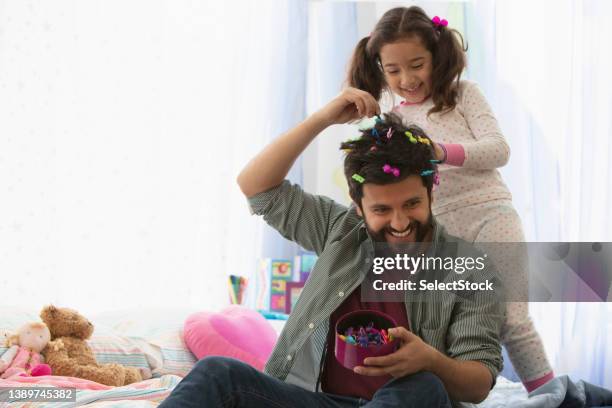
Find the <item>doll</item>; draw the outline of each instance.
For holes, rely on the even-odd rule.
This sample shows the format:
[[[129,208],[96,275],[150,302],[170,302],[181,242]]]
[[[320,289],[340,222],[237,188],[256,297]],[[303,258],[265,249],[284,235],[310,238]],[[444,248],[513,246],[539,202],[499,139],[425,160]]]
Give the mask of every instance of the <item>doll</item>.
[[[42,364],[42,358],[40,353],[47,345],[50,340],[50,332],[46,324],[39,322],[32,322],[21,327],[18,332],[7,339],[7,344],[9,348],[0,358],[0,378],[5,379],[16,375],[21,376],[39,376],[51,374],[51,368],[46,364]]]

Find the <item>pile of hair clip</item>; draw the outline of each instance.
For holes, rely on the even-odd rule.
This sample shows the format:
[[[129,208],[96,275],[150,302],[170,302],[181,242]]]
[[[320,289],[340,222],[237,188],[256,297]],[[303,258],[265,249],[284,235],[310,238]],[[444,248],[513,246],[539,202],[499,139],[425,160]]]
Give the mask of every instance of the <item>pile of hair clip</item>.
[[[357,330],[352,327],[347,329],[343,335],[339,334],[339,338],[349,344],[356,345],[363,347],[366,347],[374,345],[380,345],[390,343],[394,338],[384,329],[375,329],[372,321],[366,327],[360,326]]]

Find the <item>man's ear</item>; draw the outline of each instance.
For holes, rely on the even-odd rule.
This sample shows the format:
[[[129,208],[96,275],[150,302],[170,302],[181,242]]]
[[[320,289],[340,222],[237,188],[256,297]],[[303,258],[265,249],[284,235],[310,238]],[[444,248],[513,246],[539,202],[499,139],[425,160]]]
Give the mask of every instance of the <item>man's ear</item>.
[[[359,216],[363,218],[363,213],[360,206],[356,203],[355,202],[354,200],[353,203],[355,207],[356,211]]]

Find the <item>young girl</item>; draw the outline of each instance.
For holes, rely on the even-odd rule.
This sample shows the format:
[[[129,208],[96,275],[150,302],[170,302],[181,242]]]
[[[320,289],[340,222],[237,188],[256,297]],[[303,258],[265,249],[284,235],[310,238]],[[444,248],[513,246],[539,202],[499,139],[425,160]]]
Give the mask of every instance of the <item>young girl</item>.
[[[466,65],[463,41],[458,31],[448,28],[448,21],[437,17],[431,18],[419,7],[393,8],[383,15],[370,35],[358,43],[349,68],[348,84],[372,94],[379,101],[384,91],[390,91],[404,98],[404,102],[392,109],[402,116],[406,122],[417,124],[435,141],[436,157],[444,163],[440,168],[440,185],[434,194],[433,213],[449,233],[474,243],[497,242],[525,242],[520,219],[511,202],[511,194],[496,169],[506,164],[509,157],[509,147],[487,102],[475,83],[459,79]],[[507,303],[507,319],[501,337],[517,373],[528,390],[533,390],[553,378],[553,373],[545,354],[541,340],[528,314],[528,303]],[[502,276],[515,276],[517,265],[508,255],[491,255]]]

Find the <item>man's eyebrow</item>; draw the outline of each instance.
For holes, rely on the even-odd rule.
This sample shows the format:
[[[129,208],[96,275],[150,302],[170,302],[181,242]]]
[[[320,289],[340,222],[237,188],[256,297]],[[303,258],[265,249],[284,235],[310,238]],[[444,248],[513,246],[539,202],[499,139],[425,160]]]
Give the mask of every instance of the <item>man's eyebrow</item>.
[[[374,203],[368,206],[370,209],[381,208],[389,208],[390,206],[386,204],[376,203]],[[418,195],[419,196],[414,196],[404,201],[404,204],[410,203],[416,201],[422,200],[422,196]]]
[[[380,204],[374,203],[369,206],[370,209],[382,209],[389,208],[389,206],[385,204]]]

